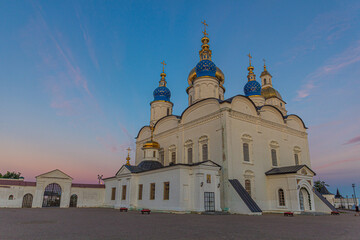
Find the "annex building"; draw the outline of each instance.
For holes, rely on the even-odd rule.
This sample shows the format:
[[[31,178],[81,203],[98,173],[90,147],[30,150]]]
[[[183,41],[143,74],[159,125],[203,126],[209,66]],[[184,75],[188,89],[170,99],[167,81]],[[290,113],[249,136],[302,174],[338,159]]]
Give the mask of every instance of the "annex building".
[[[188,107],[179,115],[173,114],[173,105],[170,90],[167,86],[166,74],[163,67],[158,87],[153,92],[154,99],[151,103],[149,124],[141,128],[136,138],[136,154],[135,165],[126,164],[120,167],[114,176],[104,179],[104,185],[80,186],[71,183],[71,178],[58,170],[52,173],[61,175],[61,182],[45,175],[38,176],[36,186],[19,186],[19,202],[29,191],[34,197],[32,207],[40,207],[45,198],[48,184],[55,183],[62,187],[60,207],[71,206],[71,196],[77,195],[77,206],[97,206],[118,208],[125,207],[132,209],[148,208],[153,210],[194,212],[215,211],[226,211],[231,213],[252,214],[260,214],[264,212],[320,212],[331,213],[332,205],[313,188],[313,178],[315,173],[311,168],[309,152],[307,128],[299,116],[287,112],[286,103],[273,85],[273,79],[265,64],[257,81],[250,53],[247,80],[243,92],[239,90],[239,95],[225,98],[225,75],[212,60],[212,52],[209,45],[209,38],[205,28],[199,55],[200,59],[187,78]],[[5,196],[0,185],[1,196],[7,197],[11,192],[8,188]]]

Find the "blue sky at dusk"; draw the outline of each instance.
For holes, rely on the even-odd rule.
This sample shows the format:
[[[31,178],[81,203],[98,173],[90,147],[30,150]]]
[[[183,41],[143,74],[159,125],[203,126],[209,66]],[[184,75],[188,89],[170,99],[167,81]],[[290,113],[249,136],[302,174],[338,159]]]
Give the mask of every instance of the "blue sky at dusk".
[[[111,177],[125,161],[127,147],[135,148],[135,137],[142,126],[149,123],[152,92],[158,85],[162,68],[160,62],[165,60],[168,86],[171,91],[175,114],[179,116],[187,106],[187,77],[190,71],[198,62],[203,27],[200,21],[207,20],[213,62],[225,73],[225,99],[243,93],[243,87],[246,82],[248,59],[246,55],[251,52],[256,75],[259,80],[264,58],[273,77],[273,84],[287,103],[287,111],[301,116],[308,128],[312,167],[317,173],[316,178],[329,182],[331,191],[335,192],[337,187],[345,194],[352,195],[351,183],[356,183],[360,187],[360,16],[360,1],[13,1],[0,1],[0,173],[8,170],[21,171],[27,180],[33,180],[36,175],[58,168],[72,176],[75,182],[96,182],[98,173]]]

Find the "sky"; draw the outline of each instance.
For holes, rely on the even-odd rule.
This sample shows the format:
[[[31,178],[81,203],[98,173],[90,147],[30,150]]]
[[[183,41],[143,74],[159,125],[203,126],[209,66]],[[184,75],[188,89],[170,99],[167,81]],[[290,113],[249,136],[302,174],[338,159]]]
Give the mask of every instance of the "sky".
[[[225,99],[243,93],[247,73],[248,59],[246,55],[250,52],[258,81],[265,58],[268,71],[273,75],[273,84],[287,103],[287,112],[299,115],[308,127],[311,162],[313,170],[317,173],[315,180],[319,179],[328,183],[332,192],[339,188],[342,194],[352,196],[351,184],[355,182],[360,197],[360,18],[360,3],[355,1],[172,1],[21,1],[0,1],[0,172],[19,171],[30,182],[39,174],[58,168],[74,178],[74,182],[96,183],[98,173],[106,177],[113,176],[125,161],[128,147],[134,148],[136,135],[141,127],[148,124],[153,91],[158,85],[162,68],[161,62],[165,60],[168,86],[171,91],[175,114],[179,116],[187,106],[187,77],[190,71],[198,62],[203,27],[201,21],[207,21],[213,62],[225,73]]]

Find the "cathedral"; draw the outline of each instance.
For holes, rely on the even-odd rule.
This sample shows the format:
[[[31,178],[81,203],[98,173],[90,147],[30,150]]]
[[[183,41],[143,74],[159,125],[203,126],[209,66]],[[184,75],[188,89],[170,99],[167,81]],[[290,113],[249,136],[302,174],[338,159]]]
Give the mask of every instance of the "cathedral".
[[[135,209],[147,208],[156,210],[201,212],[208,211],[224,211],[232,213],[251,214],[257,215],[263,212],[331,212],[332,209],[325,199],[313,189],[313,177],[315,173],[311,168],[309,152],[307,128],[299,116],[287,113],[286,104],[278,91],[274,88],[272,76],[264,63],[258,82],[249,56],[247,82],[244,87],[244,95],[240,94],[229,98],[225,98],[225,75],[212,60],[212,52],[209,45],[209,38],[205,27],[201,41],[200,60],[190,72],[187,79],[188,107],[179,115],[174,115],[170,89],[167,87],[166,74],[164,70],[164,61],[159,85],[153,92],[154,99],[151,103],[149,124],[141,128],[136,138],[136,157],[134,166],[128,163],[120,168],[114,177],[104,179],[106,188],[104,205],[117,208],[124,207]]]
[[[144,208],[159,211],[200,212],[221,212],[260,215],[264,212],[329,213],[334,210],[332,205],[314,189],[313,177],[315,173],[311,168],[309,152],[307,128],[299,116],[287,112],[286,103],[274,86],[272,77],[265,64],[257,81],[250,53],[247,80],[243,90],[244,94],[225,98],[225,75],[213,61],[205,21],[198,63],[190,72],[187,78],[188,107],[179,115],[174,115],[170,89],[168,88],[164,66],[160,76],[159,86],[153,92],[154,99],[151,103],[149,124],[142,127],[136,136],[135,165],[131,165],[129,154],[125,165],[121,166],[114,176],[103,179],[105,185],[72,184],[72,178],[59,170],[39,175],[36,182],[12,181],[0,181],[0,206],[21,207],[68,206],[87,207],[102,207],[138,209]]]

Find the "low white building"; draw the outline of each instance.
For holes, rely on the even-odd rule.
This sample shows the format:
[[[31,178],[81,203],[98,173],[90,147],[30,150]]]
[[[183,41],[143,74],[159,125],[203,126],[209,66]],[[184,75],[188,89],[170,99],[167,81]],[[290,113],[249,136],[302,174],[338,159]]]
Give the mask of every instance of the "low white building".
[[[0,207],[13,208],[22,208],[60,207],[64,208],[69,207],[96,207],[103,206],[104,200],[105,186],[100,184],[82,184],[72,183],[72,178],[58,169],[42,174],[36,177],[36,182],[29,182],[22,179],[0,179]]]
[[[106,188],[105,201],[105,205],[117,208],[124,207],[132,209],[140,209],[145,208],[158,210],[175,211],[194,211],[201,212],[205,209],[211,211],[221,211],[220,204],[220,177],[219,173],[220,167],[216,164],[210,161],[202,162],[194,164],[180,164],[164,167],[158,162],[144,160],[137,166],[124,165],[115,176],[104,180]],[[204,201],[205,197],[209,201]]]

